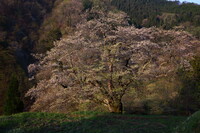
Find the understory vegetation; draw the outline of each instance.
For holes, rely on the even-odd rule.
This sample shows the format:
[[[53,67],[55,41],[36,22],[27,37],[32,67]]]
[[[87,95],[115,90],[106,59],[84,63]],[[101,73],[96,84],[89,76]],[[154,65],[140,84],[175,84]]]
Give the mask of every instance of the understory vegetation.
[[[22,112],[24,107],[23,106],[23,102],[22,102],[19,90],[19,82],[16,76],[17,75],[12,75],[12,77],[9,84],[9,87],[6,93],[6,97],[4,105],[4,114],[7,115],[16,114],[14,113]]]
[[[187,110],[189,112],[194,112],[199,110],[200,106],[200,57],[194,57],[194,59],[190,61],[190,66],[191,64],[192,69],[181,68],[178,72],[179,77],[182,83],[182,87],[180,91],[178,99],[180,102],[180,107],[182,111],[185,110]],[[192,102],[192,107],[191,105]]]

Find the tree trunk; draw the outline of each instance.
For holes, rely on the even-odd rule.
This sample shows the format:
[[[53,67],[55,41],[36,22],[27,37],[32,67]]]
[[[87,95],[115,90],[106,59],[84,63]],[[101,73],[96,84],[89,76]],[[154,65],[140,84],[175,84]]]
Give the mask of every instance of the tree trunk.
[[[108,108],[111,113],[122,113],[123,109],[122,102],[120,101],[113,101],[108,103]]]

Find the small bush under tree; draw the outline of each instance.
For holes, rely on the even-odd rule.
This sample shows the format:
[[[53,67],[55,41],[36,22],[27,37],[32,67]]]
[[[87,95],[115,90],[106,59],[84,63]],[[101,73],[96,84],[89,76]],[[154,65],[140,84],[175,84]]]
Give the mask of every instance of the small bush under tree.
[[[200,58],[199,56],[195,56],[193,60],[190,61],[191,69],[189,70],[184,69],[180,69],[178,74],[182,82],[182,88],[181,88],[179,100],[181,102],[180,106],[181,105],[180,109],[183,111],[185,111],[189,114],[193,113],[199,110],[200,108]]]
[[[187,117],[189,118],[178,127],[176,129],[175,133],[199,133],[200,131],[200,125],[199,127],[200,121],[200,111],[197,112],[192,115],[193,116]]]

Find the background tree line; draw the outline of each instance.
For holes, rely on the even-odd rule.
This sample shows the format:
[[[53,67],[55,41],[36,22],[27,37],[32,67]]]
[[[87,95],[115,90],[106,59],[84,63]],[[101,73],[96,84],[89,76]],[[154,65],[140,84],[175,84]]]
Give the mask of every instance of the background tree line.
[[[34,50],[35,45],[39,37],[39,33],[38,32],[42,23],[46,16],[51,10],[54,5],[55,0],[47,1],[49,0],[27,0],[29,1],[23,0],[1,0],[0,3],[0,114],[2,114],[3,108],[3,103],[5,103],[6,97],[7,92],[12,81],[11,75],[17,75],[16,79],[18,82],[18,90],[21,94],[21,99],[25,92],[29,88],[27,76],[27,67],[33,60],[31,54]]]
[[[136,27],[140,28],[145,27],[149,27],[153,26],[160,27],[166,29],[171,29],[176,27],[174,26],[182,26],[178,28],[180,28],[188,31],[192,33],[198,37],[200,37],[199,31],[200,23],[200,5],[195,4],[191,3],[182,3],[181,5],[179,1],[178,1],[156,0],[112,0],[112,5],[116,6],[119,9],[125,11],[129,15],[131,19],[130,23],[135,25]]]
[[[19,75],[16,77],[19,83],[19,88],[21,95],[21,97],[24,101],[24,93],[30,88],[31,84],[28,80],[28,72],[27,68],[29,64],[34,62],[37,60],[30,54],[35,53],[44,53],[49,50],[53,47],[53,42],[60,39],[63,36],[65,36],[73,32],[73,28],[74,28],[77,22],[80,22],[81,18],[79,14],[83,10],[81,4],[83,4],[74,0],[31,0],[27,1],[23,0],[1,0],[0,3],[0,84],[1,82],[0,89],[0,115],[3,110],[2,106],[5,101],[6,96],[5,96],[11,80],[12,80],[11,75],[15,74]],[[31,101],[26,100],[24,105],[29,105]]]

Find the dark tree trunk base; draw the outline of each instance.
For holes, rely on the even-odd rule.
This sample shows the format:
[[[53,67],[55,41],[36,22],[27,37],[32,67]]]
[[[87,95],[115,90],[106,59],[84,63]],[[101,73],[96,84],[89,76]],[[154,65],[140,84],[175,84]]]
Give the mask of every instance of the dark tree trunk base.
[[[112,113],[122,113],[123,111],[123,107],[121,102],[113,102],[109,104],[108,107],[109,111]]]

